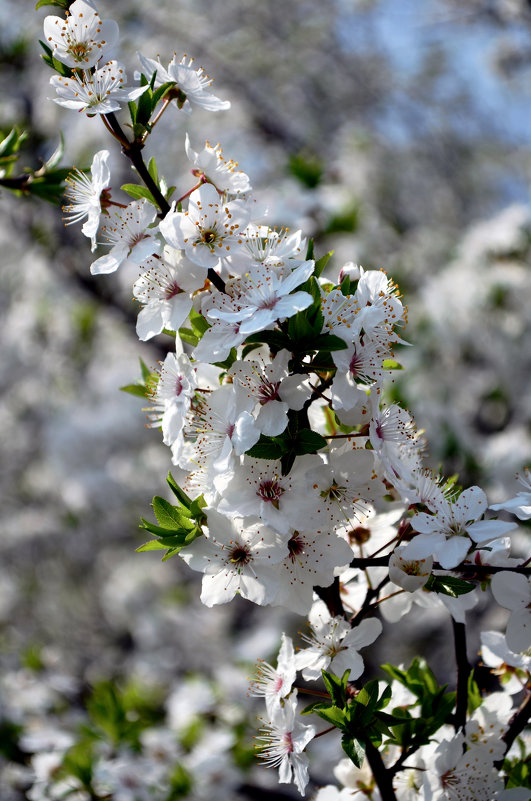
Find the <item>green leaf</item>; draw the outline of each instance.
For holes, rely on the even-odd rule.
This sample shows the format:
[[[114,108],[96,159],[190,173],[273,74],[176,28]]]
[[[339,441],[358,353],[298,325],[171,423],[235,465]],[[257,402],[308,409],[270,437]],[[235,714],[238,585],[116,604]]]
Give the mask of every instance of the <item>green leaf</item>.
[[[158,207],[150,191],[144,186],[130,183],[127,183],[121,186],[121,190],[125,192],[135,199],[145,198],[156,207]]]
[[[152,157],[149,162],[148,167],[148,171],[150,175],[158,187],[159,182],[158,175],[158,170],[156,164],[155,158]]]
[[[425,585],[425,590],[440,593],[455,598],[468,593],[475,589],[475,584],[452,576],[437,576],[431,575]]]
[[[142,378],[144,382],[148,382],[150,380],[151,376],[152,375],[150,370],[147,366],[142,359],[139,359],[140,366]]]
[[[343,731],[346,731],[346,723],[344,710],[334,705],[323,705],[322,706],[316,705],[314,708],[314,712],[320,717],[332,725]]]
[[[334,704],[339,707],[345,706],[346,700],[346,691],[350,669],[348,669],[343,674],[341,678],[322,669],[322,674],[323,680]]]
[[[179,486],[176,482],[170,471],[166,479],[166,480],[170,488],[174,494],[178,499],[181,505],[186,508],[190,508],[192,500]]]
[[[252,448],[247,451],[248,455],[254,458],[272,459],[277,460],[283,456],[285,452],[285,447],[283,441],[279,438],[268,437],[261,435],[260,440]]]
[[[198,338],[190,328],[181,327],[178,332],[179,336],[182,341],[187,343],[195,347],[198,344],[199,340]]]
[[[326,439],[316,432],[310,429],[301,429],[297,434],[294,447],[296,455],[300,455],[312,453],[317,453],[319,450],[327,445]]]
[[[468,679],[468,704],[467,711],[470,716],[474,711],[477,708],[481,705],[482,701],[482,697],[477,682],[475,681],[473,672],[470,672]]]
[[[154,109],[159,102],[163,97],[175,84],[174,82],[168,82],[163,84],[155,90],[153,90],[152,99],[152,109]],[[152,78],[152,82],[156,74],[156,70]]]
[[[334,250],[327,253],[315,262],[314,275],[317,278],[319,278],[327,264],[330,259],[334,253]]]
[[[147,542],[135,549],[137,553],[138,552],[145,552],[157,550],[166,550],[166,546],[164,546],[159,540],[155,539]]]
[[[402,370],[404,369],[402,365],[394,359],[389,358],[382,361],[382,365],[383,369],[388,370]]]
[[[42,7],[49,6],[54,6],[58,7],[62,9],[67,9],[69,5],[68,0],[38,0],[38,1],[35,7],[35,11]]]
[[[181,511],[163,498],[159,496],[154,496],[152,504],[153,510],[160,525],[165,528],[176,529],[183,528],[188,530],[194,527],[193,523],[183,515]]]
[[[338,336],[329,333],[325,333],[313,338],[312,343],[312,349],[327,352],[342,350],[348,347],[346,342]]]
[[[344,734],[342,738],[341,744],[344,751],[357,768],[361,768],[362,766],[365,755],[365,746],[361,741],[346,734]]]
[[[120,387],[120,390],[133,395],[144,399],[149,396],[145,384],[135,383]]]

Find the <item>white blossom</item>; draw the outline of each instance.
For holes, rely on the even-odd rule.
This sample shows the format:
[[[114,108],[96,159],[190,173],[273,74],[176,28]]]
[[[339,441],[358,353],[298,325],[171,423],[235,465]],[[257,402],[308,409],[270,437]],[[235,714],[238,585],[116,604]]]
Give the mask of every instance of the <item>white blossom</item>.
[[[46,16],[44,20],[44,34],[46,42],[52,51],[53,57],[69,67],[77,69],[81,68],[88,69],[96,65],[100,60],[117,41],[119,32],[117,23],[113,20],[101,20],[91,0],[75,0],[65,12],[66,18],[54,16]]]

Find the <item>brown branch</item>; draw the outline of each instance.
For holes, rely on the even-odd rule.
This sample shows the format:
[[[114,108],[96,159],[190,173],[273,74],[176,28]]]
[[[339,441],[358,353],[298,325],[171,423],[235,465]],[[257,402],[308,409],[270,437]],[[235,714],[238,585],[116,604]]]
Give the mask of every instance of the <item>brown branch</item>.
[[[386,768],[378,750],[368,739],[366,742],[366,756],[376,783],[383,801],[397,801],[392,782],[392,772]]]
[[[519,734],[523,731],[531,716],[531,685],[528,685],[526,697],[515,714],[513,716],[510,722],[507,730],[501,738],[506,744],[506,754]],[[496,768],[500,769],[503,764],[503,759],[493,764]]]

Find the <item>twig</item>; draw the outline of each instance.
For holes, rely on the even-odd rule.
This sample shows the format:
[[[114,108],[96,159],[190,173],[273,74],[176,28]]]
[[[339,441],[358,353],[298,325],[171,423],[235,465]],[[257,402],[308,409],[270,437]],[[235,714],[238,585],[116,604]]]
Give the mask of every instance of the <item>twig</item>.
[[[510,722],[507,730],[501,738],[506,744],[506,754],[518,736],[524,729],[531,716],[531,684],[528,688],[527,695],[517,711],[512,718]],[[496,768],[500,769],[503,763],[503,759],[493,764]]]
[[[366,742],[366,756],[376,783],[380,793],[382,801],[397,801],[392,782],[392,772],[385,767],[381,756],[378,750],[368,739]]]

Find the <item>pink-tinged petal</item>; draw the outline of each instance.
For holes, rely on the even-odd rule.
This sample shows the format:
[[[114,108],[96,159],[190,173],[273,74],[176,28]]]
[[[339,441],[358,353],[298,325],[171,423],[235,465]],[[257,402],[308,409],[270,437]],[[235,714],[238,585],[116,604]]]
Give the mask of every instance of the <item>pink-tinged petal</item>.
[[[486,494],[481,488],[474,486],[463,491],[453,506],[454,517],[457,522],[463,524],[470,521],[476,521],[484,512],[488,506],[488,502]]]
[[[146,341],[162,332],[164,325],[161,306],[160,304],[147,304],[139,313],[137,318],[136,329],[137,335],[141,341]]]
[[[481,520],[467,526],[467,532],[472,540],[478,543],[484,542],[504,536],[509,532],[517,528],[517,524],[498,520]]]
[[[470,540],[466,537],[454,536],[449,539],[440,547],[435,550],[435,553],[441,566],[445,569],[450,569],[455,567],[463,561],[467,554],[471,546]]]
[[[498,604],[507,609],[512,610],[517,610],[528,605],[531,600],[531,582],[523,575],[507,571],[494,574],[491,583],[491,590]]]
[[[506,636],[507,644],[512,651],[516,653],[521,653],[528,650],[531,646],[531,609],[525,608],[512,612],[507,625]]]

